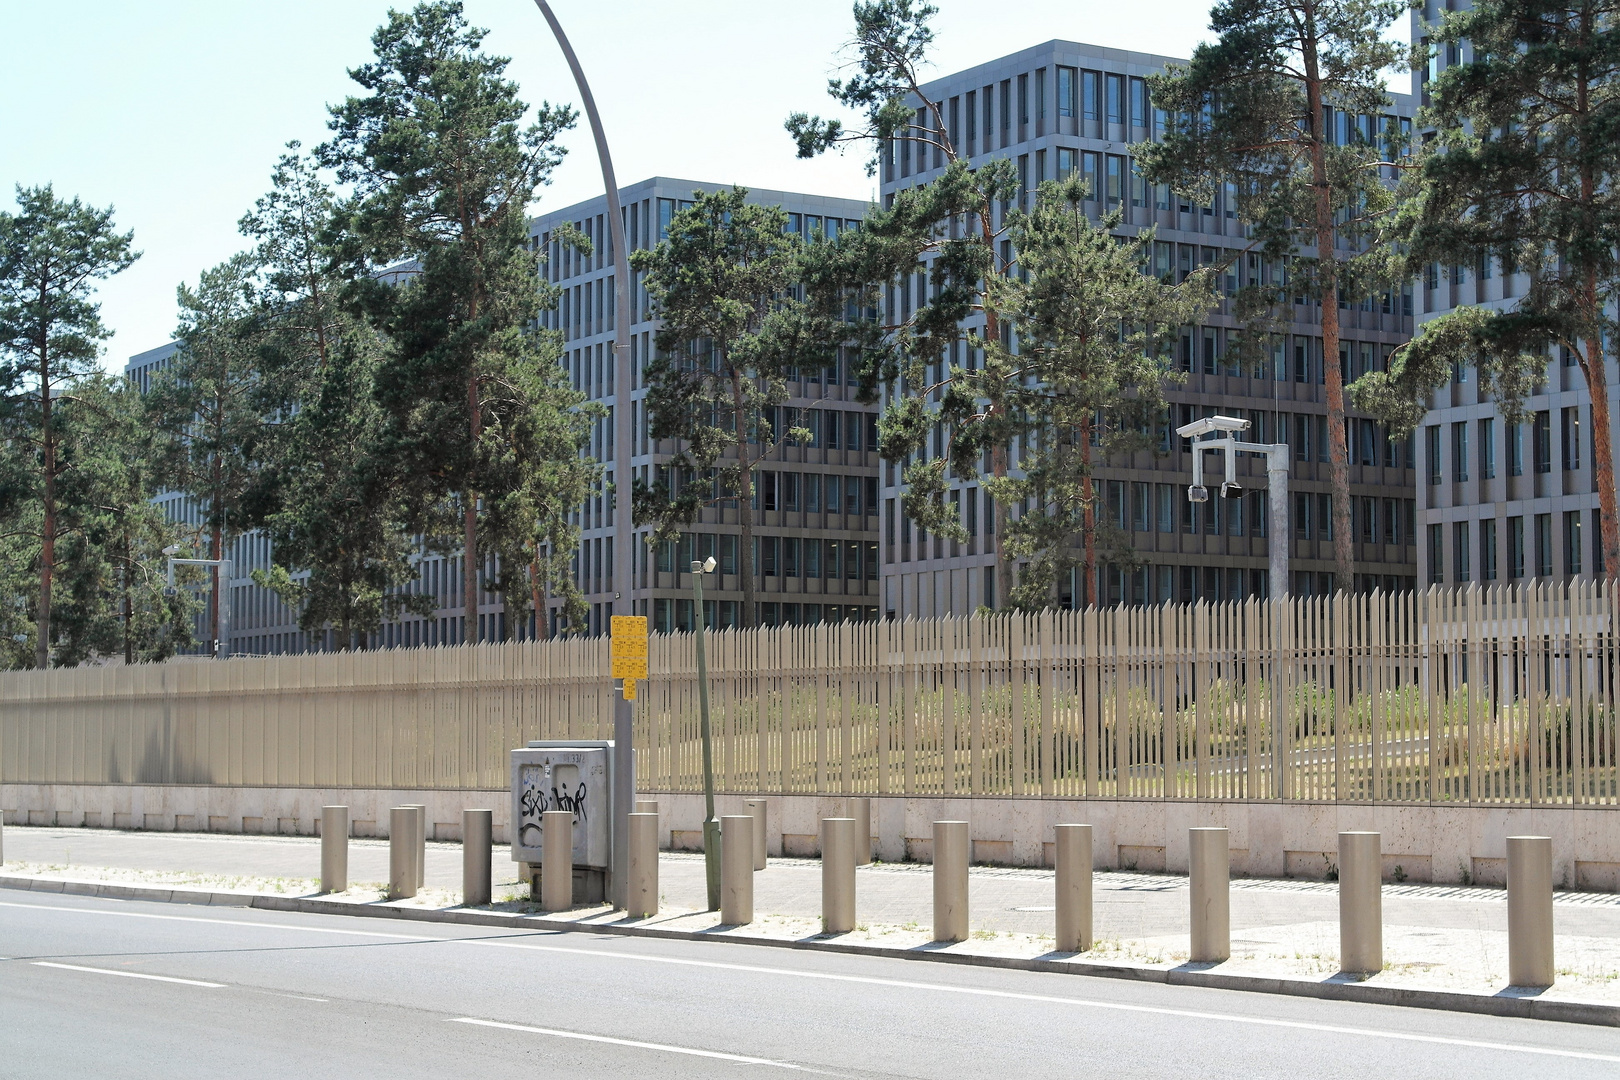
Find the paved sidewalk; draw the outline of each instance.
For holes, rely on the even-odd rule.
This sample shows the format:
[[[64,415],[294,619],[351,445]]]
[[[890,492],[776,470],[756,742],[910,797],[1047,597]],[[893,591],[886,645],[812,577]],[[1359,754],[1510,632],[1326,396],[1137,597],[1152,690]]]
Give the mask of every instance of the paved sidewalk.
[[[134,881],[301,895],[314,893],[320,868],[317,838],[165,833],[13,826],[4,830],[6,873]],[[1506,982],[1506,896],[1501,889],[1403,884],[1384,886],[1386,972],[1376,978],[1406,985],[1484,992],[1500,989]],[[1221,970],[1324,978],[1338,971],[1338,886],[1325,882],[1239,878],[1232,881],[1233,958]],[[1188,888],[1184,876],[1099,871],[1095,877],[1095,957],[1154,966],[1181,964],[1187,954]],[[1555,903],[1559,984],[1552,993],[1620,1003],[1620,894],[1557,893]],[[1042,869],[975,867],[970,873],[971,925],[980,947],[1033,955],[1051,949],[1053,873]],[[861,937],[901,946],[922,945],[931,936],[932,868],[921,864],[878,864],[859,870],[857,890]],[[775,935],[808,936],[819,931],[820,863],[809,859],[774,859],[755,879],[755,907],[762,925]],[[702,855],[665,852],[660,861],[661,921],[673,927],[707,928],[717,920],[705,908]],[[425,892],[416,903],[448,907],[459,903],[461,845],[429,842]],[[388,842],[355,838],[350,843],[350,878],[357,901],[374,900],[387,876]],[[507,907],[521,907],[527,898],[505,846],[494,849],[495,897]]]

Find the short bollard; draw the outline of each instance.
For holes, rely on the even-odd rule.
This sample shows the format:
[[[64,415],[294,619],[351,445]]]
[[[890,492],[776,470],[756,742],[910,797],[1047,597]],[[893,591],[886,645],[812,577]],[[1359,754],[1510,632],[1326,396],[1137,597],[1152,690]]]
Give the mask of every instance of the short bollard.
[[[322,838],[321,843],[321,892],[326,893],[338,893],[346,891],[348,870],[349,808],[345,806],[323,806],[321,821]]]
[[[1088,824],[1060,824],[1055,826],[1055,949],[1062,952],[1081,952],[1091,949],[1093,942],[1093,848],[1092,826]]]
[[[1506,838],[1507,861],[1509,979],[1511,986],[1550,987],[1555,981],[1553,921],[1552,850],[1550,837],[1519,836]]]
[[[390,808],[389,857],[390,872],[389,895],[391,899],[407,898],[416,896],[418,875],[416,864],[417,849],[414,840],[415,809],[411,807],[402,806]]]
[[[634,813],[649,813],[655,815],[659,814],[659,805],[656,800],[640,799],[636,799],[634,805]]]
[[[1381,971],[1383,966],[1381,888],[1381,835],[1375,832],[1340,832],[1339,837],[1339,869],[1341,970],[1350,973],[1368,973]]]
[[[871,827],[870,814],[870,799],[866,798],[850,799],[851,809],[851,816],[856,822],[856,857],[858,866],[869,865],[872,861]]]
[[[856,874],[858,838],[856,820],[852,818],[828,818],[821,821],[822,885],[822,908],[823,932],[830,934],[851,932],[856,925]]]
[[[570,811],[543,811],[542,819],[541,907],[543,911],[566,911],[572,907],[573,895],[572,833],[573,815]]]
[[[965,941],[969,935],[969,869],[970,856],[969,823],[964,821],[935,821],[933,825],[933,867],[934,941]]]
[[[417,813],[416,824],[416,839],[418,850],[417,859],[418,879],[417,883],[418,889],[425,887],[426,845],[427,841],[428,824],[425,804],[411,804]]]
[[[1230,956],[1229,842],[1227,828],[1193,828],[1189,830],[1191,939],[1190,960],[1196,963],[1224,962]]]
[[[638,811],[629,815],[629,881],[626,898],[627,915],[632,918],[644,918],[657,914],[659,905],[658,848],[658,815],[654,812]]]
[[[755,819],[752,815],[730,815],[721,818],[722,874],[720,920],[724,925],[743,925],[753,922],[753,897],[754,849],[752,833]]]
[[[754,820],[753,835],[753,869],[757,871],[765,869],[767,864],[767,800],[760,799],[746,801],[747,810]]]
[[[490,904],[492,897],[492,827],[493,811],[489,809],[463,809],[463,906],[478,906]]]

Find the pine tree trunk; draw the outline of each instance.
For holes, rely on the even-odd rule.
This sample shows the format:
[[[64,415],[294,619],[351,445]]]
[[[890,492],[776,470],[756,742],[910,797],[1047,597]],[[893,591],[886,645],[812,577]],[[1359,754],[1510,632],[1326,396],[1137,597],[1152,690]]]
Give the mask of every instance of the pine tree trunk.
[[[741,550],[739,554],[739,567],[742,571],[743,611],[741,619],[742,628],[756,627],[756,591],[755,578],[756,568],[753,555],[753,514],[754,480],[747,450],[747,416],[741,390],[741,373],[733,371],[732,376],[733,408],[736,443],[741,479],[738,498]],[[694,612],[694,624],[703,617],[701,612]],[[675,567],[677,573],[690,568]]]
[[[1607,392],[1606,363],[1601,336],[1594,334],[1587,344],[1587,356],[1583,360],[1590,401],[1592,437],[1593,478],[1599,500],[1599,539],[1603,556],[1602,575],[1610,580],[1620,576],[1620,521],[1617,517],[1617,506],[1612,437],[1612,423]]]
[[[210,594],[209,621],[211,629],[212,655],[218,656],[223,646],[220,631],[220,589],[226,582],[222,582],[221,566],[217,562],[222,556],[223,535],[220,523],[216,520],[210,531],[210,558],[217,561],[211,566],[213,587]]]
[[[126,665],[131,665],[134,661],[132,626],[132,602],[130,578],[132,567],[132,544],[127,528],[122,535],[123,559],[123,568],[121,584],[122,592],[124,657]]]
[[[49,666],[52,605],[52,590],[55,561],[55,541],[57,514],[55,479],[56,457],[55,435],[52,429],[52,397],[49,375],[48,342],[42,334],[40,354],[41,434],[43,457],[43,516],[36,652],[36,667],[43,669]]]
[[[1091,469],[1091,425],[1089,420],[1081,425],[1081,442],[1080,453],[1082,465],[1082,517],[1084,548],[1084,583],[1080,605],[1082,609],[1096,605],[1096,515],[1095,492]]]
[[[546,615],[539,561],[539,546],[537,542],[534,549],[534,553],[530,566],[531,588],[531,606],[534,613],[534,631],[530,638],[537,640],[549,637],[545,627]]]
[[[479,611],[477,524],[477,495],[470,487],[463,495],[463,532],[464,554],[463,563],[464,589],[463,604],[465,628],[462,638],[462,643],[476,643],[480,638],[478,618]],[[468,396],[470,440],[470,451],[475,457],[481,433],[481,416],[476,375],[468,378]]]

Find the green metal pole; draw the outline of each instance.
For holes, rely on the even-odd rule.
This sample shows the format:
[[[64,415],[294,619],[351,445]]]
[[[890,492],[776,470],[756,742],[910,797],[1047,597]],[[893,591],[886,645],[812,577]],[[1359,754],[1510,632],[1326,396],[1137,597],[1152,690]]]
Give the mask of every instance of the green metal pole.
[[[708,910],[718,910],[720,906],[721,878],[721,836],[719,823],[715,814],[712,743],[704,632],[706,622],[702,592],[702,577],[705,571],[703,563],[695,561],[691,563],[694,599],[694,626],[700,706],[700,730],[702,746],[706,814],[703,828]]]

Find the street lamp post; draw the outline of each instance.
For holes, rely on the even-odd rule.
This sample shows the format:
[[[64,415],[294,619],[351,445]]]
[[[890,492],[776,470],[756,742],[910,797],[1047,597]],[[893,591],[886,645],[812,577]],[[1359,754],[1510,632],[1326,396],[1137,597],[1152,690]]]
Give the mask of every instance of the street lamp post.
[[[711,556],[704,561],[692,561],[690,565],[693,586],[695,646],[700,706],[700,735],[702,750],[706,814],[703,827],[708,909],[717,910],[720,905],[721,877],[721,834],[714,803],[713,758],[705,643],[706,616],[702,592],[702,576],[715,570],[716,560]]]
[[[614,567],[612,615],[633,615],[633,523],[630,498],[632,465],[630,323],[630,276],[623,215],[611,157],[597,107],[577,57],[547,0],[535,0],[565,57],[578,88],[597,151],[605,188],[614,272],[614,403],[609,406],[613,429],[612,458],[614,465],[611,490],[613,534],[610,549]],[[628,819],[635,801],[632,705],[620,691],[614,694],[614,775],[625,780],[613,784],[611,835],[612,866],[609,881],[609,900],[615,909],[625,908],[628,877]]]

